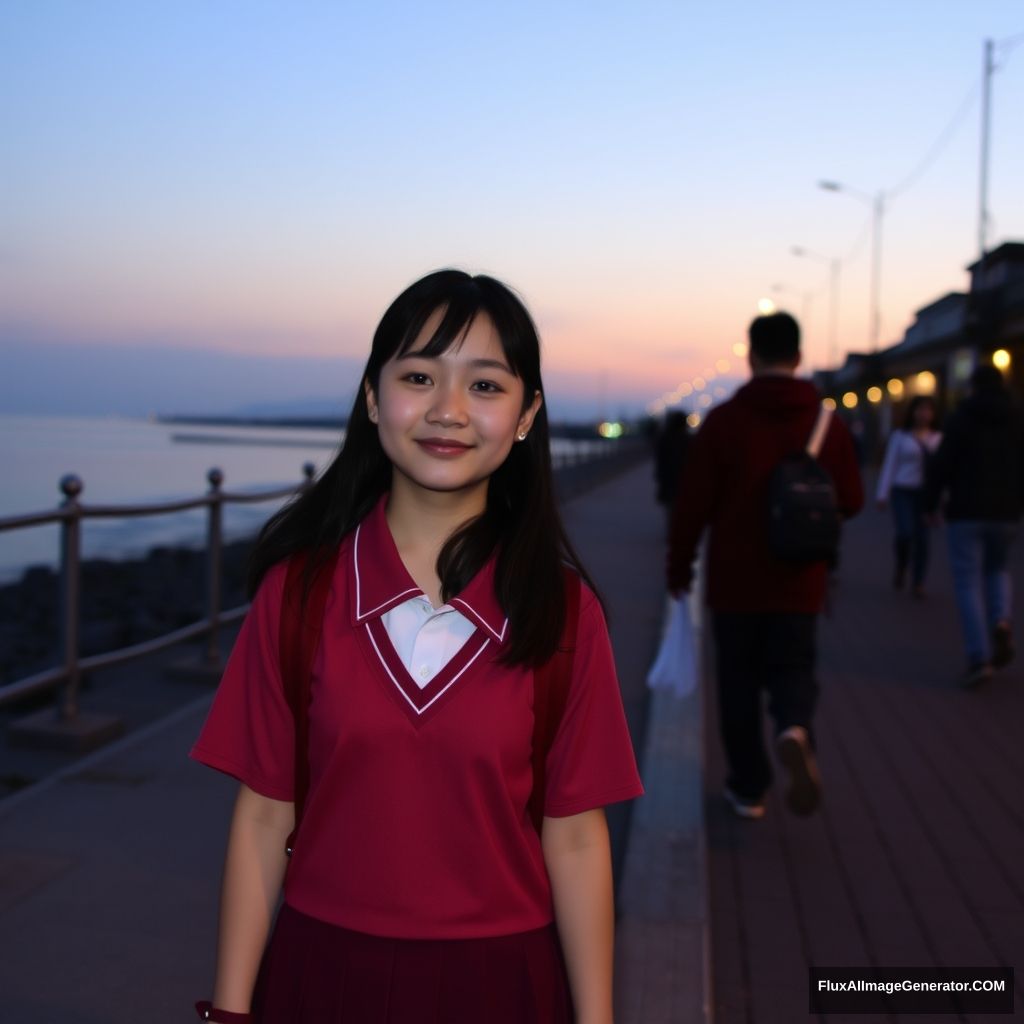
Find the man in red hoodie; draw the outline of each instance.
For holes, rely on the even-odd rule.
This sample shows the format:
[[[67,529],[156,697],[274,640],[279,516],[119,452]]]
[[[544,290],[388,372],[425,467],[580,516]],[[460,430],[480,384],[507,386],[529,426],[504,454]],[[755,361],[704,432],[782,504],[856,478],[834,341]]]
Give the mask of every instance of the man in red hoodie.
[[[815,674],[817,617],[825,602],[828,568],[825,562],[795,563],[777,559],[768,548],[769,486],[773,471],[783,458],[806,448],[821,407],[821,397],[812,382],[794,377],[800,361],[800,332],[795,318],[781,312],[756,318],[749,327],[751,380],[735,396],[710,412],[691,445],[673,508],[667,567],[668,589],[677,595],[690,590],[700,536],[708,527],[707,594],[715,651],[720,728],[728,766],[725,796],[738,816],[754,819],[764,816],[764,794],[772,780],[772,768],[764,746],[760,692],[767,691],[778,758],[790,775],[786,804],[797,814],[813,813],[820,800],[820,781],[815,757],[812,721],[818,690]],[[846,518],[857,513],[863,504],[862,484],[853,442],[845,425],[833,415],[817,460],[834,481],[839,512]]]

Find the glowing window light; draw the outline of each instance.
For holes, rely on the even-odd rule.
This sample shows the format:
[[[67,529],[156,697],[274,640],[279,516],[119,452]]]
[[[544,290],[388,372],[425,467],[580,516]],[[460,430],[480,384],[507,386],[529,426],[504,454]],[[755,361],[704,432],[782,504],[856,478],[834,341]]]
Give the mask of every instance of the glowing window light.
[[[859,400],[857,394],[853,391],[845,393],[842,397],[842,403],[845,408],[852,409],[856,408]]]
[[[689,397],[693,392],[693,387],[688,383],[684,383],[679,385],[678,392],[681,397]]]
[[[881,402],[883,395],[882,389],[876,386],[872,386],[867,390],[866,397],[870,403],[875,404]]]
[[[599,425],[598,431],[601,436],[607,438],[612,439],[621,437],[623,433],[623,427],[621,423],[615,422],[604,422]]]
[[[733,345],[732,350],[734,354],[737,358],[745,358],[748,353],[748,347],[746,343],[742,342],[738,342]]]
[[[723,358],[718,360],[716,363],[716,368],[719,373],[723,374],[728,373],[731,367],[729,360]]]
[[[687,423],[691,429],[696,429],[700,425],[702,418],[700,414],[696,412],[693,412],[687,418]]]
[[[929,395],[934,394],[936,387],[936,378],[934,374],[929,371],[922,371],[917,374],[915,378],[915,390],[918,394],[925,395]]]
[[[904,391],[904,384],[899,378],[892,378],[887,383],[887,389],[890,395],[895,398],[901,397]]]
[[[836,403],[834,399],[828,397],[823,400],[822,405],[827,409],[833,412],[836,408]]]
[[[695,391],[701,391],[708,385],[705,379],[701,377],[697,377],[692,381],[692,386]]]
[[[762,298],[758,300],[757,305],[758,312],[762,315],[770,315],[776,312],[776,304],[769,298]]]
[[[999,349],[992,354],[992,363],[1001,371],[1005,371],[1011,366],[1011,355],[1006,349]]]

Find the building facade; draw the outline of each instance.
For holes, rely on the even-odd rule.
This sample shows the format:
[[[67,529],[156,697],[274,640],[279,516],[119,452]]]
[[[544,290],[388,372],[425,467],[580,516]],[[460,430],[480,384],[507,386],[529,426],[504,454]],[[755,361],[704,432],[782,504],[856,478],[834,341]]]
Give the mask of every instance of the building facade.
[[[970,291],[949,293],[918,310],[911,325],[899,343],[877,353],[850,353],[842,367],[816,374],[816,381],[850,425],[866,459],[873,460],[892,427],[900,425],[907,403],[917,394],[933,395],[941,414],[951,408],[965,392],[973,368],[983,362],[996,363],[1017,393],[1024,393],[1024,242],[1007,242],[969,266]]]

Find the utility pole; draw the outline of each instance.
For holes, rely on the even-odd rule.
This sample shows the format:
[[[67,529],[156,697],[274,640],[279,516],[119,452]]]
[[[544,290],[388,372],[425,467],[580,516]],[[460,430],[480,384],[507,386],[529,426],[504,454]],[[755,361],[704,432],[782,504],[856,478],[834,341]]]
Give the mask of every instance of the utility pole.
[[[877,352],[879,348],[881,327],[880,291],[881,283],[882,235],[882,223],[884,212],[884,192],[878,191],[873,201],[872,240],[873,251],[871,277],[871,352]]]
[[[984,50],[982,110],[979,200],[979,220],[978,227],[979,249],[979,258],[984,259],[987,249],[987,239],[989,222],[988,203],[988,188],[991,106],[991,87],[994,70],[993,51],[993,40],[985,40]]]

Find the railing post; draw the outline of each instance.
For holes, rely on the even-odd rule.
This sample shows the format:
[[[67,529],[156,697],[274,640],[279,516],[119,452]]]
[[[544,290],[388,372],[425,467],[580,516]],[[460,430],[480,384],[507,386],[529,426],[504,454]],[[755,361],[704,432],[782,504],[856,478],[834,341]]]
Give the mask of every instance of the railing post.
[[[207,636],[206,663],[210,665],[220,665],[219,635],[219,619],[222,601],[222,519],[223,501],[220,490],[224,477],[220,468],[211,468],[207,475],[210,501],[209,506],[207,549],[207,605],[209,628]]]
[[[80,678],[79,657],[80,604],[81,565],[80,560],[81,513],[78,498],[85,486],[79,477],[68,474],[61,479],[59,486],[65,497],[62,506],[68,513],[61,523],[60,607],[61,621],[60,656],[66,675],[66,682],[58,707],[58,717],[65,721],[77,718]]]

